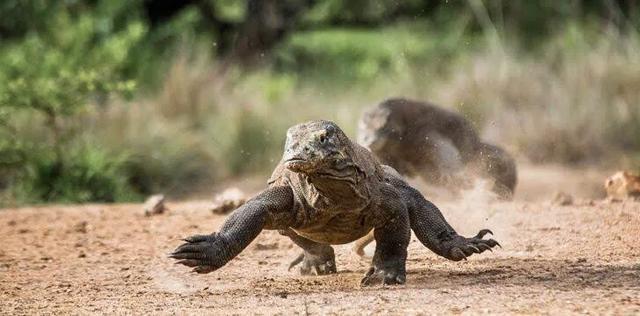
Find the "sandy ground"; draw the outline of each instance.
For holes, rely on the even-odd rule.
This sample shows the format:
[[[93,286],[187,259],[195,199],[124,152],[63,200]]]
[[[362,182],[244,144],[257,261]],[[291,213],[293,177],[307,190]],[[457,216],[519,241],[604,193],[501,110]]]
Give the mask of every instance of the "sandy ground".
[[[350,244],[336,247],[339,274],[329,276],[304,277],[286,268],[289,261],[300,252],[290,241],[271,231],[264,232],[237,258],[218,271],[207,275],[192,274],[184,267],[175,265],[166,256],[186,235],[214,231],[224,220],[224,216],[208,213],[206,201],[169,203],[170,213],[151,217],[141,216],[141,205],[97,205],[36,207],[0,210],[0,314],[113,314],[388,314],[578,314],[640,314],[640,202],[611,203],[587,197],[599,194],[555,168],[523,172],[521,191],[514,202],[497,202],[478,192],[469,192],[457,201],[436,201],[455,228],[462,234],[475,234],[479,228],[491,228],[504,248],[472,257],[467,262],[450,262],[433,254],[413,238],[409,251],[407,285],[391,287],[360,287],[359,281],[369,264],[351,253]],[[563,187],[578,198],[572,206],[557,206],[550,203],[550,191]],[[582,171],[573,174],[581,179],[589,179],[590,174]]]

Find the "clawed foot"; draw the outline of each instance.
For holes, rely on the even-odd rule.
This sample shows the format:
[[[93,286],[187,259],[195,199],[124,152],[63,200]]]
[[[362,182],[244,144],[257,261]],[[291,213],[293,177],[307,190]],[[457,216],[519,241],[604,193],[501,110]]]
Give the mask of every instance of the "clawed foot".
[[[333,249],[329,248],[331,251],[320,255],[312,254],[306,251],[300,255],[290,263],[288,270],[290,270],[297,265],[301,263],[300,270],[301,275],[324,275],[336,273],[337,271]]]
[[[371,267],[367,272],[364,277],[361,281],[361,285],[366,286],[379,284],[390,285],[404,284],[406,281],[406,273],[404,269],[386,268],[381,268]]]
[[[175,264],[181,264],[192,268],[195,273],[207,273],[212,272],[223,266],[229,260],[225,260],[229,252],[225,243],[216,233],[209,235],[194,235],[183,240],[186,241],[168,256],[178,260]]]
[[[493,235],[493,232],[487,229],[483,229],[475,236],[471,238],[467,238],[459,235],[453,236],[451,240],[443,241],[443,248],[449,250],[443,255],[447,258],[454,261],[467,260],[465,259],[475,253],[481,253],[487,250],[492,251],[491,248],[497,246],[502,247],[495,239],[481,239],[487,234]]]

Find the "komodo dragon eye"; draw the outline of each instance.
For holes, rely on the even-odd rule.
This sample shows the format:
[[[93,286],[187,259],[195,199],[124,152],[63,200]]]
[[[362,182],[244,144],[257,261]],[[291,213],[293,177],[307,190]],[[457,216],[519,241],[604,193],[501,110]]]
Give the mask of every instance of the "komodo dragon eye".
[[[326,143],[327,139],[325,135],[321,135],[319,139],[320,143],[322,144]]]

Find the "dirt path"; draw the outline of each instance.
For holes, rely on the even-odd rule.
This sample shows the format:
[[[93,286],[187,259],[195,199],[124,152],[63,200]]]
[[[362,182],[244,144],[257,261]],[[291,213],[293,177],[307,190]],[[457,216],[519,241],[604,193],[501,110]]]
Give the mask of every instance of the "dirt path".
[[[265,232],[237,258],[217,272],[203,276],[191,274],[183,267],[174,265],[165,255],[187,235],[212,231],[221,225],[224,217],[209,213],[204,202],[169,203],[171,211],[167,214],[149,218],[139,215],[140,205],[108,205],[62,206],[0,210],[0,234],[3,242],[0,251],[0,312],[12,314],[59,313],[149,313],[172,314],[196,313],[285,314],[359,314],[378,313],[405,314],[550,313],[639,314],[640,307],[640,202],[611,203],[580,201],[571,206],[552,206],[546,202],[493,202],[472,196],[455,203],[438,202],[446,216],[461,233],[472,234],[480,228],[490,227],[504,247],[494,252],[471,257],[467,262],[450,262],[436,256],[414,239],[410,245],[407,284],[403,286],[361,288],[358,283],[368,264],[351,253],[349,245],[336,247],[339,274],[320,277],[302,277],[286,270],[287,263],[299,253],[288,240],[273,232]]]

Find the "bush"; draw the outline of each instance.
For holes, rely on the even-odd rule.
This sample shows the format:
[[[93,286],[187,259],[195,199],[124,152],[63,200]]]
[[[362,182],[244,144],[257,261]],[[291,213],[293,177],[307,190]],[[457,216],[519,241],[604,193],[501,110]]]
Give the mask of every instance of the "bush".
[[[50,152],[31,152],[14,190],[14,196],[20,202],[44,202],[48,201],[71,202],[104,202],[129,201],[141,198],[129,184],[129,176],[125,167],[126,165],[127,157],[115,155],[99,148],[88,145],[84,145],[73,149],[66,153],[62,162]]]
[[[78,149],[73,141],[81,131],[73,125],[75,117],[92,106],[106,102],[111,93],[131,93],[135,87],[134,82],[120,79],[120,70],[126,59],[129,51],[146,31],[140,23],[131,23],[120,32],[103,34],[99,17],[90,13],[73,16],[58,7],[58,11],[47,20],[43,29],[28,33],[20,39],[3,43],[0,52],[0,133],[8,135],[23,131],[27,132],[6,139],[0,143],[0,149],[6,156],[0,163],[0,173],[4,177],[2,183],[14,183],[22,201],[113,201],[130,196],[122,193],[121,159],[109,160],[108,155],[93,148]],[[39,134],[34,137],[24,137],[29,134]]]

